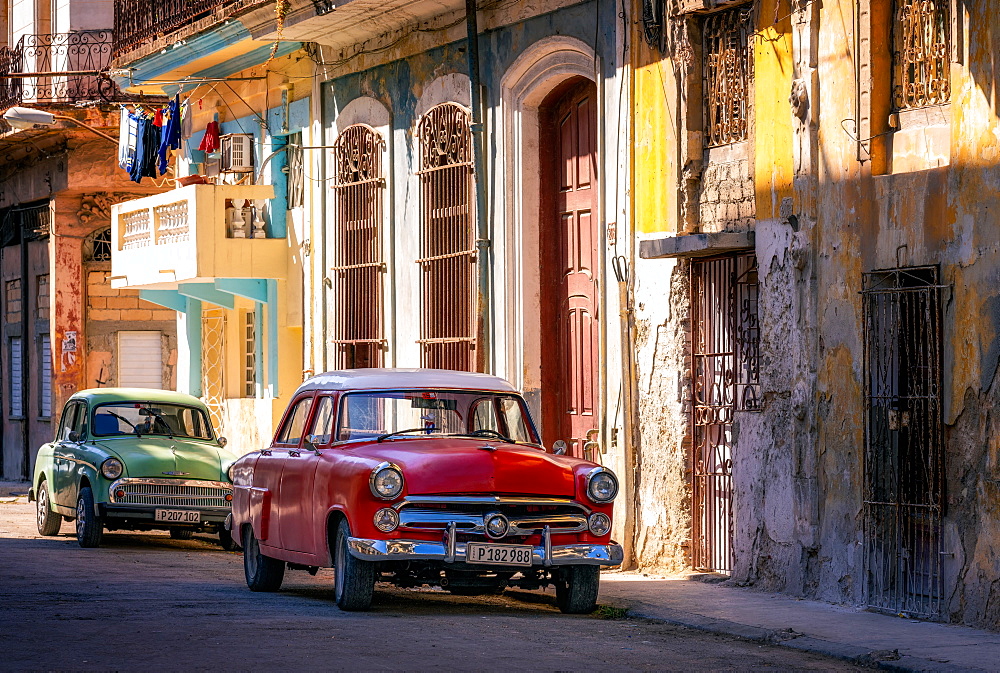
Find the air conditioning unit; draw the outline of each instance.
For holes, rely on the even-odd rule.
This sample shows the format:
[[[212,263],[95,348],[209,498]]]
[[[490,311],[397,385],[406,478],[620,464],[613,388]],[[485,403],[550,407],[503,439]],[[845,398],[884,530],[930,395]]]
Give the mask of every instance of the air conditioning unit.
[[[249,134],[227,134],[221,136],[221,171],[227,173],[253,173],[253,136]]]

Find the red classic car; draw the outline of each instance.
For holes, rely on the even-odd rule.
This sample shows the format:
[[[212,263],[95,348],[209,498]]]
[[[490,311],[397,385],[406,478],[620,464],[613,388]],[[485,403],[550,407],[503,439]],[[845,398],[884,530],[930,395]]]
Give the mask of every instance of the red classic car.
[[[376,580],[404,587],[438,585],[460,596],[499,592],[509,585],[533,590],[554,584],[557,604],[564,613],[589,612],[596,605],[600,567],[621,564],[622,548],[610,539],[612,504],[619,488],[614,473],[594,463],[544,451],[523,399],[508,382],[492,376],[443,370],[365,369],[326,373],[309,379],[296,391],[269,448],[243,456],[231,469],[235,494],[229,528],[243,546],[246,581],[252,591],[277,591],[287,568],[315,572],[320,567],[335,567],[335,600],[342,610],[368,609]]]

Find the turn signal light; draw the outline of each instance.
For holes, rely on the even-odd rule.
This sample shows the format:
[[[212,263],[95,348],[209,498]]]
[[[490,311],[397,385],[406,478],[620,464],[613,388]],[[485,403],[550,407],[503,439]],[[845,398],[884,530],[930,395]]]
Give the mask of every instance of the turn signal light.
[[[232,502],[233,498],[233,497],[232,493],[227,493],[225,496],[225,500],[228,502]]]
[[[123,498],[126,494],[124,490],[123,489],[119,489],[115,491],[115,497],[118,498]]]

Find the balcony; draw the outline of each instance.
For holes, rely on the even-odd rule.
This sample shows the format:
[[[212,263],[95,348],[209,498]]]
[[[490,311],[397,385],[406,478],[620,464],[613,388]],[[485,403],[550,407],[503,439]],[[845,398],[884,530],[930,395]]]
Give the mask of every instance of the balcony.
[[[283,238],[268,238],[263,213],[266,204],[274,195],[273,186],[190,185],[152,196],[120,203],[112,207],[112,287],[148,290],[173,290],[188,295],[234,292],[226,288],[244,281],[286,278],[287,241]]]
[[[123,93],[115,83],[104,74],[110,64],[114,35],[110,29],[49,34],[23,34],[13,48],[0,47],[0,110],[22,104],[57,103],[72,104],[87,101],[124,102],[138,97]]]

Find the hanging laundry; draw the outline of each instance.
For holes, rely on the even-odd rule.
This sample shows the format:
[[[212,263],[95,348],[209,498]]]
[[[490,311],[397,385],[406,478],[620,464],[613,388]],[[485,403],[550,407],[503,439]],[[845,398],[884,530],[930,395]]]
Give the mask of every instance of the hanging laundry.
[[[154,114],[153,125],[161,128],[164,124],[164,109],[157,109]]]
[[[162,129],[158,151],[159,162],[158,166],[161,176],[167,171],[167,157],[168,151],[178,149],[181,142],[181,113],[179,96],[175,96],[170,102],[166,111],[166,121]]]
[[[199,150],[211,153],[219,149],[220,145],[220,128],[218,122],[212,121],[207,125],[204,136],[198,148]]]
[[[137,139],[137,120],[132,116],[127,108],[122,107],[121,111],[119,133],[119,149],[118,154],[119,166],[129,172],[134,162],[136,141]]]
[[[156,178],[156,167],[157,153],[160,141],[160,129],[152,123],[153,119],[152,115],[137,115],[133,114],[137,124],[137,137],[135,149],[135,156],[133,164],[129,170],[130,179],[139,184],[143,177]]]
[[[185,140],[189,139],[193,133],[193,111],[190,99],[182,104],[181,113],[181,137]]]

